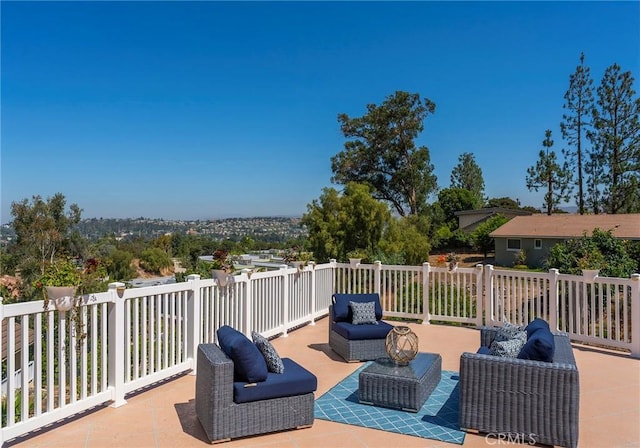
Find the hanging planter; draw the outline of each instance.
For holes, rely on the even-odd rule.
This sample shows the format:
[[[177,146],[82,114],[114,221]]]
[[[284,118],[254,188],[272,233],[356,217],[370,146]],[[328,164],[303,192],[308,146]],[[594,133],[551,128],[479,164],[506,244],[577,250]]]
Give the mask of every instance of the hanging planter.
[[[76,292],[76,287],[72,286],[46,286],[45,288],[48,299],[52,302],[57,310],[66,312],[71,310],[75,305],[77,300],[75,296]]]
[[[224,270],[222,269],[213,269],[212,272],[212,278],[216,280],[218,286],[223,288],[227,286],[232,280],[233,276]]]
[[[361,258],[349,258],[349,262],[352,269],[357,269],[359,266],[361,262]]]
[[[582,269],[582,274],[586,282],[590,283],[594,281],[598,277],[599,273],[599,270],[595,269]]]

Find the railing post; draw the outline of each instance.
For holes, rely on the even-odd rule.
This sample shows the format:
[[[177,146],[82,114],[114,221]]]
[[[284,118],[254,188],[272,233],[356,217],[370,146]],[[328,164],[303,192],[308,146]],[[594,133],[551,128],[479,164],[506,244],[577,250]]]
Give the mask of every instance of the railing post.
[[[201,325],[202,319],[199,281],[201,277],[197,274],[192,274],[185,277],[190,288],[187,299],[187,320],[186,324],[187,338],[187,358],[192,359],[192,370],[191,375],[195,375],[197,371],[197,348],[201,340]]]
[[[631,275],[631,323],[632,329],[631,340],[632,344],[631,351],[631,356],[634,358],[640,358],[640,274],[636,273]]]
[[[484,267],[484,280],[483,284],[484,290],[482,296],[483,296],[484,306],[483,305],[484,315],[480,318],[481,325],[492,326],[494,323],[495,307],[496,299],[494,296],[494,266],[489,264]]]
[[[250,280],[248,275],[246,275],[246,280],[242,277],[242,280],[246,285],[244,297],[245,302],[245,306],[246,320],[245,318],[246,332],[247,336],[251,339],[251,331],[253,330],[252,313],[253,308],[254,310],[253,304],[252,291],[250,285]],[[240,276],[245,277],[245,275]]]
[[[289,280],[288,276],[286,272],[289,266],[286,265],[282,265],[280,268],[283,284],[283,312],[282,316],[283,330],[282,336],[287,337],[288,335],[288,325],[289,307],[290,295]]]
[[[374,292],[378,293],[380,296],[382,290],[381,285],[381,273],[382,265],[381,261],[376,260],[374,263]]]
[[[423,309],[422,324],[426,325],[430,324],[430,299],[429,301],[430,293],[430,266],[429,262],[423,262],[422,267],[422,285],[423,289],[422,294]]]
[[[475,266],[476,272],[476,307],[477,305],[475,322],[476,326],[481,326],[483,321],[484,299],[484,283],[483,279],[484,267],[482,264],[478,264]]]
[[[110,406],[116,408],[126,404],[124,385],[125,370],[124,366],[125,348],[127,341],[125,341],[125,302],[119,298],[117,289],[126,286],[120,282],[108,283],[108,290],[111,294],[112,303],[108,306],[108,356],[109,360],[108,375],[108,385],[112,390],[112,396],[113,402]]]
[[[559,269],[553,268],[549,270],[549,278],[550,282],[549,289],[550,294],[549,301],[549,308],[548,313],[549,325],[552,331],[559,331],[558,324],[559,321],[558,316],[559,292],[559,273],[560,275]]]
[[[315,325],[316,301],[316,281],[315,262],[310,260],[309,265],[311,267],[310,280],[310,299],[311,319],[310,324]]]

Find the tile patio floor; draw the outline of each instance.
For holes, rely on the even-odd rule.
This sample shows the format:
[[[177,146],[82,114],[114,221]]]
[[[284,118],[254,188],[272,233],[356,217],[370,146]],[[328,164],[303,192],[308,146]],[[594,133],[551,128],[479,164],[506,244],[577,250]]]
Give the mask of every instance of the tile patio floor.
[[[59,448],[176,447],[204,447],[209,445],[195,414],[194,405],[195,376],[188,374],[127,398],[127,404],[119,408],[104,407],[65,423],[56,425],[30,437],[10,442],[5,445],[24,448],[53,447]],[[640,360],[619,353],[574,344],[574,352],[580,372],[581,390],[579,447],[640,447]],[[238,439],[217,446],[226,448],[249,447],[275,448],[336,447],[404,447],[454,447],[458,445],[324,421],[317,419],[311,428]],[[295,359],[318,377],[317,398],[361,365],[358,363],[345,363],[327,345],[327,318],[272,340],[281,356]],[[441,353],[443,370],[459,371],[459,355],[464,351],[475,351],[479,341],[478,330],[448,326],[409,324],[419,336],[420,350]],[[482,435],[468,433],[463,447],[507,446],[506,441],[487,439]]]

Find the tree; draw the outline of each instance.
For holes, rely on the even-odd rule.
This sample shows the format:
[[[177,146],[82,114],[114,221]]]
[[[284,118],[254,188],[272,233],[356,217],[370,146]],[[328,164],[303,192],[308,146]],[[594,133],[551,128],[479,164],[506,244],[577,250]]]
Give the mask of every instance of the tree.
[[[26,199],[11,204],[11,213],[13,217],[12,225],[16,234],[16,242],[14,249],[21,259],[19,266],[24,281],[31,281],[37,275],[43,275],[48,263],[53,263],[56,257],[64,254],[64,250],[69,247],[69,234],[71,227],[80,221],[81,209],[75,204],[70,204],[69,211],[65,211],[66,205],[66,198],[60,192],[44,201],[40,195],[33,196],[31,203]]]
[[[471,235],[474,245],[483,252],[484,258],[487,258],[488,252],[494,250],[495,246],[494,239],[489,234],[510,220],[502,214],[496,214],[484,222],[478,225]]]
[[[487,200],[487,207],[493,208],[519,209],[520,207],[519,201],[508,197],[502,197],[500,198],[491,198]]]
[[[356,182],[368,185],[374,198],[389,202],[399,215],[404,216],[418,214],[426,204],[427,197],[437,190],[437,179],[433,172],[434,168],[430,161],[430,153],[426,146],[416,147],[415,140],[424,128],[423,122],[427,116],[435,112],[435,104],[427,99],[421,99],[419,95],[396,90],[395,95],[387,97],[380,107],[374,104],[367,105],[367,113],[361,117],[352,118],[343,113],[338,115],[342,133],[349,140],[344,144],[345,150],[331,158],[333,176],[331,182],[345,185],[350,182]]]
[[[481,168],[476,162],[473,153],[464,153],[459,156],[457,165],[453,168],[450,179],[451,181],[451,188],[458,188],[465,189],[473,193],[476,199],[476,204],[472,207],[475,209],[482,207],[484,200],[484,182]]]
[[[549,268],[557,268],[563,273],[581,275],[581,262],[586,259],[597,260],[588,264],[588,269],[600,269],[600,275],[604,276],[625,278],[631,276],[638,267],[636,262],[628,251],[633,247],[624,241],[614,237],[611,230],[594,229],[590,237],[586,233],[580,238],[571,239],[557,244],[552,247],[547,263]]]
[[[408,217],[392,218],[379,245],[379,250],[375,252],[375,259],[379,260],[385,264],[396,264],[419,265],[428,260],[428,255],[431,250],[431,245],[428,237],[429,221],[425,215],[413,215]]]
[[[591,87],[593,82],[590,75],[590,68],[584,65],[584,53],[581,53],[580,62],[574,74],[570,75],[569,82],[569,87],[564,97],[566,102],[563,106],[568,112],[563,115],[563,121],[560,125],[563,138],[572,149],[564,149],[563,153],[570,169],[574,169],[577,174],[576,182],[577,190],[576,196],[579,214],[585,214],[585,197],[583,176],[584,166],[587,160],[584,144],[591,121],[594,105],[594,101]]]
[[[348,183],[342,195],[333,188],[325,188],[320,198],[311,202],[307,207],[307,211],[300,221],[308,228],[309,234],[306,249],[312,251],[315,259],[320,262],[327,261],[332,258],[346,260],[348,252],[358,249],[373,253],[378,249],[378,245],[384,230],[388,225],[390,218],[390,213],[386,205],[372,197],[368,186],[355,183]]]
[[[528,189],[538,191],[539,188],[546,187],[547,191],[544,200],[544,205],[548,215],[551,215],[555,207],[562,201],[568,201],[571,190],[570,184],[571,180],[571,175],[566,162],[561,167],[557,161],[555,152],[550,149],[553,145],[552,134],[551,130],[546,130],[543,145],[545,149],[540,151],[539,155],[539,159],[536,165],[527,169],[526,185]]]
[[[634,79],[629,71],[623,72],[618,64],[614,64],[607,68],[597,91],[598,95],[597,106],[593,111],[594,132],[590,135],[597,155],[594,160],[603,164],[602,177],[599,182],[604,185],[603,193],[604,211],[610,214],[640,212],[640,98],[634,98],[635,92],[633,86]]]
[[[455,188],[442,189],[438,194],[438,203],[444,214],[444,222],[452,231],[457,229],[460,226],[456,212],[474,209],[477,197],[469,189]]]

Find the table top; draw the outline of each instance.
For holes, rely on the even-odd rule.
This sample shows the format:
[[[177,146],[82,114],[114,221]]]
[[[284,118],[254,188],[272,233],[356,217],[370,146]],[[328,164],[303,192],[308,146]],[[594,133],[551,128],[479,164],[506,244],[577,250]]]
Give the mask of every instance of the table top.
[[[440,354],[428,353],[418,353],[416,357],[406,365],[398,365],[389,358],[379,358],[374,361],[360,373],[364,373],[385,376],[390,376],[411,379],[421,379],[431,367],[436,360],[440,358]]]

